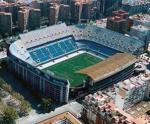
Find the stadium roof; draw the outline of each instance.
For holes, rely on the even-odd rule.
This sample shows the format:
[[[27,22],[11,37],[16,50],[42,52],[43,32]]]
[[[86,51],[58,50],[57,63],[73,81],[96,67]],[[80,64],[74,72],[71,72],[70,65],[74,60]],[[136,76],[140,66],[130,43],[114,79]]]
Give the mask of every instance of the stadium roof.
[[[137,59],[136,58],[135,56],[125,53],[118,53],[114,55],[105,60],[94,65],[86,68],[79,71],[79,73],[85,74],[92,78],[94,81],[95,82],[99,81],[112,75],[122,70],[135,63]]]
[[[21,39],[21,40],[27,48],[33,47],[46,43],[50,41],[53,41],[57,39],[71,35],[71,33],[70,33],[68,28],[65,23],[60,23],[62,24],[59,24],[51,26],[44,28],[43,28],[36,30],[28,32],[29,33],[21,34],[19,35]]]

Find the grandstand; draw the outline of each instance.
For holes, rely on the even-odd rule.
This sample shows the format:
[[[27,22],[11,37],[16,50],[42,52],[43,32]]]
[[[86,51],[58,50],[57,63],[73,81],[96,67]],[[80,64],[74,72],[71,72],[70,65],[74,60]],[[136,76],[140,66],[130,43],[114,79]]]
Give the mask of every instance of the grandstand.
[[[64,55],[69,54],[75,51],[77,47],[77,46],[71,37],[64,39],[56,42],[45,44],[41,46],[35,47],[37,48],[32,48],[28,49],[31,56],[36,63],[42,63],[48,60],[52,60],[60,57]]]
[[[89,76],[91,79],[92,77],[92,82],[90,82],[90,85],[95,85],[93,84],[99,82],[101,83],[100,81],[104,79],[106,79],[119,72],[121,74],[120,72],[125,69],[129,67],[131,65],[136,62],[136,60],[135,56],[130,55],[125,53],[116,53],[116,54],[103,61],[86,68],[83,69],[79,71],[81,74],[85,74]],[[108,85],[111,85],[110,84],[115,82],[115,78],[115,76],[113,81],[108,81],[109,83]],[[128,70],[129,72],[127,73],[122,73],[122,74],[126,75],[124,74],[129,74],[130,72],[132,70]],[[118,77],[116,77],[116,79],[120,78],[121,76],[118,75]],[[107,85],[107,84],[105,82],[105,85]]]
[[[112,31],[94,26],[88,25],[82,25],[66,26],[63,22],[63,24],[56,25],[38,30],[29,32],[24,34],[20,34],[20,39],[15,42],[10,46],[9,51],[9,63],[10,61],[9,67],[10,71],[15,72],[18,77],[26,82],[33,87],[36,91],[40,91],[44,96],[49,97],[57,101],[62,102],[67,102],[68,100],[71,89],[81,89],[85,87],[96,88],[103,88],[114,83],[117,83],[118,81],[126,78],[132,74],[134,67],[134,63],[136,62],[136,58],[128,54],[134,54],[136,55],[142,53],[144,50],[144,42]],[[89,71],[88,67],[89,68],[96,68],[97,72],[93,71]],[[106,72],[107,68],[111,73]],[[123,60],[122,56],[126,56]],[[118,60],[110,58],[117,58]],[[111,71],[110,67],[112,66]]]

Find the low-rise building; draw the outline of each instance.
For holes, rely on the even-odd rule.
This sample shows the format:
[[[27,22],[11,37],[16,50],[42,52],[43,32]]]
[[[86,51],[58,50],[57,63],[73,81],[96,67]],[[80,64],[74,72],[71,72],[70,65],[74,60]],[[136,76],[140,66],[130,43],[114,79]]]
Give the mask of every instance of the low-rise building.
[[[37,124],[82,124],[72,113],[68,112],[63,112],[65,113],[61,113],[53,117],[40,122]]]
[[[145,99],[146,96],[146,98],[150,95],[148,95],[150,92],[148,89],[149,89],[150,78],[149,74],[140,74],[139,76],[133,77],[130,78],[121,82],[120,82],[115,86],[116,92],[115,105],[120,109],[126,109],[141,101]]]
[[[130,30],[130,35],[139,39],[146,42],[147,44],[150,40],[150,15],[148,14],[138,14],[130,17],[130,21],[132,25],[131,29]]]
[[[142,113],[142,115],[137,117],[135,117],[130,113],[127,112],[123,110],[118,108],[115,104],[112,98],[109,96],[105,94],[100,91],[99,91],[91,95],[91,94],[85,97],[85,99],[83,101],[83,106],[84,106],[83,110],[82,117],[84,121],[85,122],[91,124],[148,124],[149,120],[147,118],[145,113]],[[144,103],[146,104],[141,104],[147,106],[149,110],[148,104]],[[136,108],[142,111],[143,109]]]
[[[89,94],[91,95],[86,96],[83,102],[84,107],[83,112],[83,118],[85,119],[86,123],[101,124],[135,124],[135,120],[131,117],[132,118],[128,118],[129,115],[124,113],[123,111],[116,108],[113,102],[111,102],[111,98],[105,94],[99,91],[98,92],[93,94],[94,95]],[[140,122],[139,124],[141,124]]]

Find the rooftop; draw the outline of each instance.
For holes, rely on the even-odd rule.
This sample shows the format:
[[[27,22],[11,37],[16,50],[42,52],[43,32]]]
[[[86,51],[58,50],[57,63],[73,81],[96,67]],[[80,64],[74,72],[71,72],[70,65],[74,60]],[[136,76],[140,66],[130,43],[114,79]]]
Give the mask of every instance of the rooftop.
[[[143,115],[147,114],[145,113],[148,112],[150,109],[150,102],[148,101],[143,101],[139,103],[138,103],[132,107],[126,110],[127,113],[132,114],[130,115],[136,118],[139,117],[137,118],[141,118],[145,117]]]
[[[108,118],[108,120],[112,121],[113,120],[115,124],[125,124],[123,123],[128,124],[148,124],[149,120],[145,115],[145,113],[141,114],[141,116],[136,117],[131,114],[132,109],[128,110],[127,112],[117,108],[115,105],[115,104],[111,98],[112,97],[107,96],[107,95],[100,91],[97,92],[92,95],[93,94],[91,94],[85,97],[85,99],[83,101],[84,106],[91,110],[92,111],[96,112],[97,113],[101,114],[101,116],[104,115]],[[146,107],[148,108],[146,110],[142,109],[146,112],[148,111],[149,102],[145,103],[142,103],[143,107],[143,108]],[[133,110],[135,111],[134,108]]]
[[[38,123],[41,124],[82,124],[72,113],[68,112],[64,112],[64,113],[59,114],[53,117],[40,122]]]
[[[139,14],[135,15],[129,17],[134,20],[138,20],[144,22],[150,22],[150,14],[144,14],[140,13],[142,14]]]
[[[96,81],[100,81],[101,80],[118,72],[122,70],[136,62],[136,60],[135,56],[125,53],[118,53],[114,55],[105,60],[94,65],[81,70],[79,72],[83,74],[87,74],[90,77],[96,82]]]
[[[112,16],[114,17],[108,17],[108,19],[116,22],[124,21],[126,20],[121,17],[117,16]]]
[[[98,27],[106,28],[107,18],[104,19],[96,20],[95,24],[94,22],[93,25],[96,25]]]
[[[111,12],[116,15],[122,15],[127,14],[129,13],[123,10],[118,10],[116,11]]]
[[[133,29],[139,30],[137,31],[142,31],[143,33],[143,31],[148,33],[149,30],[150,32],[150,28],[147,27],[142,25],[137,25],[130,27]]]
[[[147,74],[143,73],[145,74],[140,74],[140,75],[136,77],[132,77],[123,81],[118,83],[119,88],[121,88],[127,91],[134,88],[139,87],[144,84],[146,80],[150,80],[150,74]]]
[[[133,25],[142,25],[148,27],[150,27],[150,14],[144,14],[140,13],[142,14],[138,14],[136,15],[130,16],[130,19],[133,20]]]

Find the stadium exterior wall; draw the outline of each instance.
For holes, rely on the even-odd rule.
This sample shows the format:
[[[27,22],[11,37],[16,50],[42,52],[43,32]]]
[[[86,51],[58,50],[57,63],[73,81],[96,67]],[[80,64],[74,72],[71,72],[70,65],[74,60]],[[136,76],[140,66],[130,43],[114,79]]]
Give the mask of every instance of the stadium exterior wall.
[[[33,66],[17,58],[12,55],[9,55],[9,67],[8,65],[9,70],[17,76],[17,78],[23,80],[27,85],[32,86],[32,88],[34,91],[42,93],[43,96],[48,97],[57,102],[66,103],[68,102],[69,94],[69,88],[70,86],[68,81],[67,80],[63,80],[59,79],[53,77],[48,74],[45,73],[40,70],[39,70]]]

